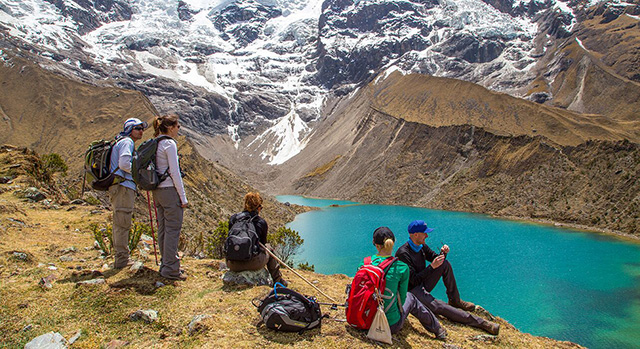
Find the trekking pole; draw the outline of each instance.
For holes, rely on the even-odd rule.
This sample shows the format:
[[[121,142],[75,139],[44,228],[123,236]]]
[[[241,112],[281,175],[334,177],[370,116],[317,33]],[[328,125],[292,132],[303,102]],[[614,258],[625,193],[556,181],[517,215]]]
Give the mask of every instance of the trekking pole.
[[[319,292],[324,296],[336,304],[339,303],[332,298],[319,289],[309,281],[293,269],[290,267],[280,259],[260,242],[259,243],[259,244],[268,254],[274,258],[281,264],[287,268],[300,278]]]
[[[84,171],[83,179],[82,184],[81,194],[80,199],[84,198],[83,197],[84,191],[85,191],[86,175],[86,171]]]
[[[153,225],[153,220],[150,201],[149,191],[147,191],[147,198],[149,211],[150,219],[150,223],[152,236],[154,251],[154,253],[156,265],[160,265],[158,263],[156,245],[154,230]],[[154,201],[154,209],[155,207],[155,199]],[[156,218],[157,216],[157,210],[156,212]]]

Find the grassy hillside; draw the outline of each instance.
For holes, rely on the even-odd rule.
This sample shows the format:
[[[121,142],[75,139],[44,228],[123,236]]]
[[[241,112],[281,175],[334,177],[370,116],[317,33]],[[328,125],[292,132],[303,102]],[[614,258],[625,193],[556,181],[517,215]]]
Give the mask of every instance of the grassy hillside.
[[[81,333],[73,348],[97,348],[127,342],[131,348],[254,348],[258,347],[279,348],[372,348],[380,346],[368,340],[363,332],[353,330],[345,324],[343,310],[321,309],[331,318],[323,320],[323,327],[300,334],[274,332],[259,324],[258,313],[250,301],[261,298],[269,291],[270,287],[239,288],[224,286],[221,279],[224,272],[219,269],[219,260],[183,258],[182,265],[189,277],[185,282],[171,282],[158,276],[151,255],[134,253],[134,258],[144,261],[144,267],[138,271],[114,270],[104,266],[113,259],[104,257],[94,247],[93,237],[87,227],[90,223],[108,220],[108,212],[98,206],[43,203],[31,203],[17,197],[14,193],[36,183],[26,173],[16,170],[15,164],[28,164],[35,156],[26,149],[4,148],[0,151],[0,177],[12,170],[15,177],[11,183],[0,184],[0,297],[0,347],[21,348],[32,338],[51,331],[58,332],[67,339]],[[409,348],[415,347],[438,348],[446,347],[501,348],[574,348],[578,345],[521,333],[499,317],[496,321],[502,325],[499,337],[486,336],[484,332],[440,319],[450,336],[445,343],[438,341],[421,327],[414,317],[395,338],[394,347]],[[325,275],[299,271],[308,279],[336,300],[344,301],[344,287],[351,280],[343,275]],[[128,319],[130,314],[140,309],[152,309],[158,311],[158,320],[149,324]],[[288,271],[284,271],[285,278],[290,281],[290,287],[311,296],[317,292]],[[199,331],[190,332],[188,325],[196,315],[210,315]],[[78,285],[77,282],[96,278],[106,280],[102,285]],[[51,288],[41,287],[40,282],[44,277],[51,282]],[[490,317],[488,313],[480,311],[479,316]],[[42,183],[43,189],[55,190]]]
[[[636,141],[640,139],[640,131],[637,127],[630,129],[621,123],[600,115],[584,115],[557,108],[549,107],[501,93],[497,93],[475,84],[463,81],[416,74],[405,75],[396,73],[369,88],[372,109],[402,119],[435,127],[461,125],[469,125],[483,128],[498,135],[515,136],[526,135],[531,137],[540,135],[560,145],[577,145],[590,139],[619,140],[626,138]]]

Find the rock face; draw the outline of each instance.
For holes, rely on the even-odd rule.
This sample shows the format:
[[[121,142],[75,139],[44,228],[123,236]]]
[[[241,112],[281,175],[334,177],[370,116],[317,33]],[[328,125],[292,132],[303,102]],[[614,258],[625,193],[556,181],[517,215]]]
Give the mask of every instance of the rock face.
[[[267,270],[263,268],[257,271],[247,271],[237,272],[229,271],[224,274],[223,279],[223,284],[231,286],[250,286],[271,285],[273,282],[270,275]]]

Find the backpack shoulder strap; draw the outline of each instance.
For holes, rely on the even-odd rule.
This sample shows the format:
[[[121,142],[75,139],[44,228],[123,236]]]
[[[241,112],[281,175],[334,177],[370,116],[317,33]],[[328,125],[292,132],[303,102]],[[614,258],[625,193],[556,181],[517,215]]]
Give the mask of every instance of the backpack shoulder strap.
[[[362,265],[370,265],[371,263],[371,256],[368,256],[364,258],[364,264]]]
[[[173,139],[173,138],[167,135],[162,135],[155,138],[157,143],[158,142],[165,139]]]
[[[383,269],[385,277],[393,262],[394,263],[397,259],[397,257],[395,257],[391,256],[387,258],[377,266]]]

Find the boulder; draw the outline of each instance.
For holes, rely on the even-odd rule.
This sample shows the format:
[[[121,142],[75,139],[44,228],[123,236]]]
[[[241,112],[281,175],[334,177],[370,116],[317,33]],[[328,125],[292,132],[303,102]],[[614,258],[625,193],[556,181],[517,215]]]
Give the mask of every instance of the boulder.
[[[157,320],[158,318],[158,314],[156,310],[149,309],[147,310],[138,310],[129,316],[130,320],[135,321],[142,320],[147,323],[151,323]]]
[[[128,341],[120,340],[113,340],[103,346],[106,349],[115,349],[123,347],[128,345],[129,343]]]
[[[47,290],[52,288],[53,287],[52,283],[56,280],[56,276],[52,274],[51,274],[46,277],[41,278],[39,282],[39,284],[43,289]]]
[[[131,267],[130,266],[130,271],[135,273],[139,271],[143,266],[143,262],[141,261],[135,261]]]
[[[77,341],[80,337],[82,335],[82,331],[80,330],[78,330],[75,335],[71,338],[70,338],[68,342],[70,346],[71,345]]]
[[[84,281],[80,281],[76,283],[76,287],[85,286],[101,285],[105,285],[106,283],[105,279],[101,278],[97,278],[97,279],[86,280]]]
[[[232,286],[246,285],[250,286],[271,285],[272,283],[272,279],[270,275],[265,268],[255,271],[247,271],[237,272],[229,271],[224,274],[223,278],[223,282],[225,285]]]
[[[189,335],[190,334],[192,334],[203,331],[206,331],[209,327],[206,320],[211,318],[213,317],[211,315],[203,314],[200,315],[196,315],[191,321],[188,326]]]
[[[14,178],[10,176],[2,176],[4,177],[0,177],[0,184],[6,184],[10,183],[10,181]]]
[[[43,200],[47,198],[46,197],[41,191],[34,187],[29,187],[23,191],[23,196],[28,199],[38,202]]]
[[[60,334],[56,332],[51,332],[44,334],[37,337],[28,342],[24,347],[26,349],[58,349],[67,348],[67,342],[65,338]]]

